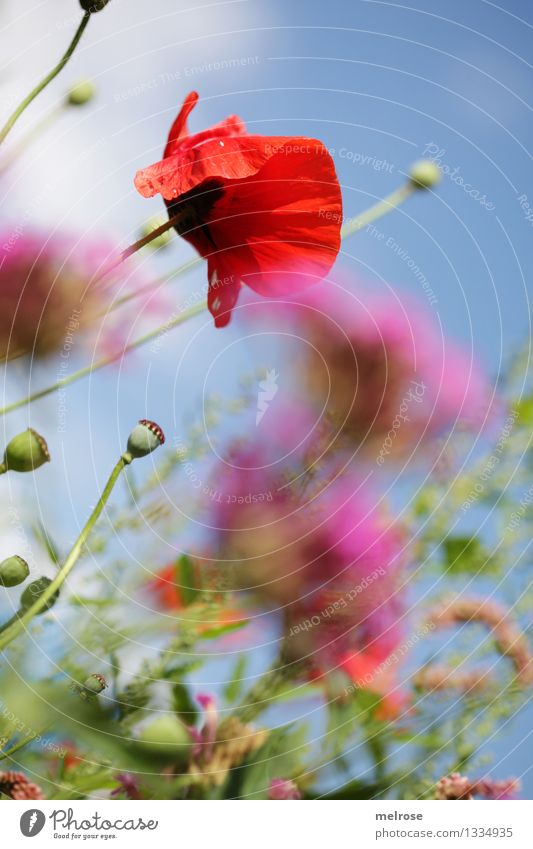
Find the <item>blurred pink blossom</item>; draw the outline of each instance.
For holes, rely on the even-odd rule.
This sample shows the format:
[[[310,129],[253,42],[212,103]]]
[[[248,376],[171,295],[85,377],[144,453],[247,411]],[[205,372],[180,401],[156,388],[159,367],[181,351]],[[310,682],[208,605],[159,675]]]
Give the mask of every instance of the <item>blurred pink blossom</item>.
[[[378,464],[383,464],[389,455],[396,455],[399,449],[412,448],[420,440],[437,435],[453,427],[477,428],[482,426],[491,409],[492,393],[487,379],[467,348],[443,337],[435,316],[425,304],[410,296],[394,294],[376,294],[356,285],[349,286],[328,279],[284,301],[256,302],[248,300],[242,311],[242,320],[266,321],[285,331],[290,324],[292,334],[302,341],[299,368],[306,395],[320,410],[323,406],[332,417],[336,427],[353,442],[375,451]]]
[[[46,357],[57,351],[64,362],[82,348],[96,348],[96,356],[120,354],[132,334],[138,336],[144,314],[150,317],[165,302],[160,293],[146,289],[136,266],[131,262],[124,264],[100,281],[100,276],[116,253],[116,247],[106,239],[79,239],[63,233],[51,236],[37,231],[4,225],[0,235],[0,291],[2,295],[2,309],[0,313],[0,357],[5,360],[26,355],[33,359]],[[114,300],[139,288],[143,288],[143,296],[115,311],[113,307]]]

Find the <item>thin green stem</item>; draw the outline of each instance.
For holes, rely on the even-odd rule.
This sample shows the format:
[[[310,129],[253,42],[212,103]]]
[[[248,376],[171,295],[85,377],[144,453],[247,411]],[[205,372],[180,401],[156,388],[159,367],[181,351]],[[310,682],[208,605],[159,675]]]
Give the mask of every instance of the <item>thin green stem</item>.
[[[61,568],[46,589],[32,605],[21,613],[12,624],[0,634],[0,650],[2,650],[27,627],[33,618],[44,610],[49,602],[60,589],[75,565],[92,530],[101,514],[122,471],[133,459],[131,455],[126,453],[122,455],[116,464],[96,505]]]
[[[66,52],[59,62],[31,92],[26,97],[18,106],[0,131],[0,143],[1,145],[14,125],[25,110],[31,103],[48,85],[61,71],[68,62],[75,50],[84,32],[91,17],[91,12],[85,12],[81,22]]]
[[[184,323],[189,319],[205,311],[207,303],[203,301],[189,309],[184,311],[172,319],[143,335],[122,350],[112,355],[103,358],[89,365],[84,367],[51,385],[5,407],[0,410],[0,416],[25,406],[71,384],[88,375],[105,367],[110,364],[119,360],[131,351],[159,337],[164,336],[167,332]]]
[[[50,726],[48,726],[40,732],[33,732],[20,740],[8,749],[4,750],[0,749],[0,760],[10,757],[18,751],[35,740],[49,730]]]
[[[0,626],[0,634],[8,629],[13,623],[17,621],[23,611],[20,608],[12,617]]]
[[[186,211],[182,210],[171,217],[161,225],[122,251],[96,278],[94,282],[98,283],[107,276],[131,256],[166,232],[171,229],[183,219],[185,212]]]
[[[0,174],[6,172],[33,143],[66,111],[67,105],[64,100],[60,105],[55,107],[49,112],[28,131],[9,151],[0,161]]]
[[[387,214],[397,207],[415,192],[417,191],[417,186],[411,181],[408,182],[374,205],[364,212],[345,223],[341,229],[341,238],[345,239]]]
[[[282,659],[279,660],[263,674],[245,695],[239,706],[235,709],[234,713],[242,722],[248,722],[254,719],[264,710],[269,707],[288,681],[296,677],[301,671],[302,667],[301,663],[284,664]]]
[[[180,276],[189,270],[199,266],[202,262],[202,258],[198,257],[188,261],[177,267],[171,274],[162,276],[127,294],[113,301],[110,306],[97,314],[98,318],[106,315],[127,303],[160,286]]]

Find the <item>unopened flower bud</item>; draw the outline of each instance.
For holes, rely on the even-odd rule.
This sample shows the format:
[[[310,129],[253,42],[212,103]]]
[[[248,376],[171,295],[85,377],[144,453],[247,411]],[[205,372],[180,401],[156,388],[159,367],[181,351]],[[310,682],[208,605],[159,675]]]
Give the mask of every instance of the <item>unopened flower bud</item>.
[[[87,12],[94,13],[101,11],[107,4],[111,0],[80,0],[80,4],[83,10]]]
[[[427,189],[431,188],[439,183],[442,176],[440,168],[432,161],[428,159],[422,159],[415,162],[411,167],[409,173],[411,182],[417,189]]]
[[[148,420],[140,420],[139,424],[134,428],[129,437],[127,445],[127,452],[134,458],[140,458],[149,454],[165,442],[165,438],[162,429],[155,423]]]
[[[92,694],[97,695],[107,688],[107,682],[105,678],[101,674],[97,673],[93,673],[84,681],[83,686],[84,690]]]
[[[22,583],[29,576],[29,567],[25,560],[17,555],[15,555],[6,559],[0,563],[0,585],[4,587],[13,587]]]
[[[30,608],[44,593],[51,583],[51,579],[43,576],[29,584],[24,590],[20,599],[20,605],[23,610]],[[59,594],[58,590],[46,603],[40,613],[42,614],[49,610],[55,603]]]
[[[192,737],[185,725],[173,714],[161,716],[145,725],[139,730],[138,741],[143,751],[151,756],[170,761],[175,760],[183,761],[189,754],[192,748]]]
[[[67,104],[74,106],[80,106],[84,105],[92,100],[96,93],[96,88],[92,81],[88,80],[83,80],[73,85],[67,93]]]
[[[46,442],[37,432],[30,428],[11,439],[5,450],[2,467],[3,471],[31,472],[35,470],[45,463],[50,461],[50,456]]]
[[[172,229],[168,229],[150,241],[147,246],[154,251],[165,247],[173,240],[174,234]],[[140,238],[144,238],[148,236],[159,227],[166,223],[167,219],[163,217],[154,217],[145,223],[145,224],[141,229],[139,235]]]

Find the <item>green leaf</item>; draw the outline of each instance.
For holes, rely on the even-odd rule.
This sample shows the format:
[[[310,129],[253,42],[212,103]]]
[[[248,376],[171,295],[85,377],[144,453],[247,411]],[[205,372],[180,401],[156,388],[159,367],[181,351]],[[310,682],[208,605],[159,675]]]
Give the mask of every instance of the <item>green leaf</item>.
[[[52,563],[55,565],[59,565],[61,559],[58,548],[53,541],[42,523],[40,522],[33,525],[33,532],[36,539],[45,550]]]
[[[244,627],[249,623],[246,619],[233,622],[227,623],[202,631],[198,636],[203,639],[215,639],[226,634],[240,629]]]
[[[184,606],[188,606],[194,602],[200,593],[201,589],[197,581],[196,573],[191,558],[184,554],[178,560],[176,564],[176,581],[179,586],[180,595]]]
[[[382,795],[388,788],[386,783],[370,783],[366,784],[358,780],[353,780],[339,788],[328,793],[317,796],[306,793],[304,798],[309,799],[318,798],[328,800],[346,800],[371,799]],[[392,785],[395,777],[391,776],[388,783]]]
[[[182,721],[188,725],[194,725],[197,719],[199,711],[197,706],[193,700],[186,685],[181,682],[175,682],[172,687],[172,701],[174,710]]]
[[[237,702],[243,691],[243,679],[247,664],[247,657],[244,653],[238,659],[235,665],[229,681],[223,691],[224,698],[231,704]]]
[[[443,545],[446,569],[452,573],[476,573],[481,571],[487,573],[496,571],[498,567],[497,560],[483,544],[474,536],[457,536],[446,539]]]
[[[239,789],[239,796],[248,799],[266,799],[270,782],[275,778],[290,778],[294,775],[302,773],[301,760],[303,751],[307,746],[307,726],[302,726],[296,729],[294,725],[290,725],[270,731],[268,739],[262,747],[254,753],[244,766],[244,774]]]
[[[515,406],[517,414],[517,422],[522,425],[529,426],[533,426],[533,394],[522,398]]]

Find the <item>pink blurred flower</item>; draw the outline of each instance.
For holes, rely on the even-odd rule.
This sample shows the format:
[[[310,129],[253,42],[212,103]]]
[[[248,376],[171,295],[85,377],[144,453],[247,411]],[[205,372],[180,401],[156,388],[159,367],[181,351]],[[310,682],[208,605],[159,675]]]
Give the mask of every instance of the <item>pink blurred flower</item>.
[[[294,334],[304,342],[300,363],[304,386],[319,408],[324,406],[331,415],[337,428],[358,445],[371,446],[376,452],[378,465],[382,465],[389,454],[396,454],[399,449],[413,446],[421,439],[438,434],[454,426],[477,427],[482,425],[491,405],[490,389],[485,377],[466,348],[442,337],[439,326],[430,310],[416,299],[395,294],[378,295],[354,286],[348,287],[330,281],[323,282],[288,300],[267,303],[249,302],[241,313],[245,319],[274,321],[277,327],[286,327],[288,321]]]
[[[124,306],[115,312],[110,309],[114,299],[144,286],[137,268],[130,263],[123,264],[103,280],[98,279],[117,250],[106,240],[84,239],[79,240],[63,234],[50,237],[41,232],[5,227],[0,233],[0,290],[2,294],[2,309],[0,313],[0,358],[9,360],[23,355],[41,359],[59,350],[64,364],[79,348],[81,333],[91,327],[90,345],[98,345],[97,356],[120,353],[128,339],[129,327],[134,321],[137,335],[142,327],[139,317],[157,311],[162,299],[150,289],[133,303],[133,309]],[[84,344],[88,344],[87,336],[83,336]]]
[[[492,800],[507,800],[515,797],[520,788],[520,782],[516,779],[499,780],[485,779],[478,779],[470,780],[467,776],[463,776],[459,773],[453,773],[440,779],[437,785],[434,798],[440,800],[469,800],[477,796]]]
[[[268,800],[300,800],[302,795],[297,786],[293,781],[285,779],[276,778],[271,781],[268,791]]]
[[[371,650],[378,659],[385,659],[398,643],[402,632],[403,596],[400,590],[403,571],[406,561],[406,541],[403,531],[374,500],[372,495],[356,476],[348,472],[330,482],[322,469],[307,495],[298,478],[290,485],[281,469],[265,463],[265,452],[261,446],[232,452],[225,471],[217,471],[217,488],[225,496],[211,507],[211,523],[216,529],[220,568],[226,570],[230,588],[251,592],[264,604],[278,611],[284,620],[286,655],[295,658],[308,658],[314,668],[325,671],[356,651]]]

